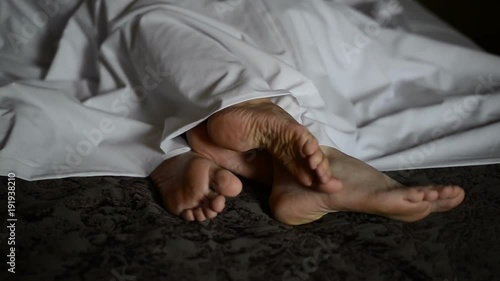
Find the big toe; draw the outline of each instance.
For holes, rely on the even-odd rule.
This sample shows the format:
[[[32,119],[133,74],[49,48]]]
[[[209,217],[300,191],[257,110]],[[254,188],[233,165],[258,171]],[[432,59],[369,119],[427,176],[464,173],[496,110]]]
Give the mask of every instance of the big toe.
[[[225,196],[234,197],[241,193],[242,189],[242,184],[238,177],[233,174],[233,173],[218,166],[214,166],[212,169],[211,178],[212,188],[218,193]]]

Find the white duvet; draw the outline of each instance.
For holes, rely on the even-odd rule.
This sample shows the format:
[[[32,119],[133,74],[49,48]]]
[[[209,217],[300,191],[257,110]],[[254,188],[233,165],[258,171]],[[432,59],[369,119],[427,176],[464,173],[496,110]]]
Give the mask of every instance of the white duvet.
[[[269,97],[312,131],[322,144],[336,147],[383,170],[495,163],[500,162],[500,58],[483,52],[472,43],[411,2],[383,1],[357,6],[373,17],[368,17],[345,4],[319,0],[230,0],[224,1],[202,0],[15,1],[0,1],[0,174],[14,173],[19,177],[30,180],[74,176],[115,175],[146,176],[165,159],[190,150],[181,135],[222,108],[250,99]]]

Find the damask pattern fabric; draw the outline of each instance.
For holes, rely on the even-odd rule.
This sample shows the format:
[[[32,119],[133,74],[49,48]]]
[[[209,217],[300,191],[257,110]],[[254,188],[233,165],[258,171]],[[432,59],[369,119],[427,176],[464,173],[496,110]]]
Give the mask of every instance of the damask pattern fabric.
[[[189,223],[168,213],[163,209],[155,188],[148,179],[120,177],[73,178],[32,182],[17,180],[17,247],[16,274],[17,280],[29,281],[34,280],[121,280],[215,280],[322,280],[380,280],[445,281],[500,280],[500,238],[500,165],[391,172],[391,176],[407,184],[432,182],[461,184],[467,193],[464,203],[448,213],[434,214],[418,223],[404,223],[366,214],[348,213],[331,214],[316,222],[296,227],[283,225],[272,218],[267,207],[268,189],[246,181],[243,193],[235,199],[229,200],[226,210],[217,218],[205,223]],[[1,271],[0,280],[15,280],[5,269]],[[6,188],[0,191],[1,206],[6,206]],[[1,252],[5,254],[6,236],[2,230]],[[6,229],[4,219],[1,228]]]

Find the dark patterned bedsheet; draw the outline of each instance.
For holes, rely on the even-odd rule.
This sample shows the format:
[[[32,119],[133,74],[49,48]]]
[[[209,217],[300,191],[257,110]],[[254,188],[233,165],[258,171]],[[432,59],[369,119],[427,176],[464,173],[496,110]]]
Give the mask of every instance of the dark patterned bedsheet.
[[[460,184],[466,188],[467,194],[464,204],[449,213],[435,214],[420,222],[407,224],[365,214],[347,213],[331,214],[314,223],[297,227],[290,227],[277,222],[270,217],[267,202],[268,191],[247,182],[244,192],[238,198],[229,200],[227,208],[218,218],[206,223],[188,223],[167,213],[161,206],[157,193],[148,179],[117,177],[76,178],[28,182],[17,179],[16,240],[16,275],[8,273],[5,262],[0,275],[0,280],[114,280],[118,281],[141,280],[311,280],[437,280],[441,281],[500,280],[500,165],[422,170],[389,174],[406,183],[438,182]],[[7,251],[7,221],[2,219],[1,253],[5,261]],[[0,197],[4,215],[7,210],[6,189],[2,187]],[[6,187],[6,178],[2,178],[2,184]]]

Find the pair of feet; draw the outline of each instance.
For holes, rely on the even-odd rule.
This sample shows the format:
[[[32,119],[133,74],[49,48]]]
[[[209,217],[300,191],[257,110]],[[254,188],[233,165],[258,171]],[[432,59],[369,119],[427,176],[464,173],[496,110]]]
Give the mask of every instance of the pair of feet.
[[[351,211],[375,214],[403,221],[414,221],[424,218],[430,213],[450,210],[460,204],[464,197],[464,190],[457,186],[430,185],[407,188],[364,163],[335,149],[321,146],[308,130],[299,124],[281,108],[266,100],[256,100],[230,107],[214,115],[205,123],[191,130],[187,134],[192,151],[167,160],[160,165],[150,176],[158,188],[167,210],[189,221],[202,221],[216,217],[225,207],[225,197],[235,197],[242,191],[242,184],[237,175],[252,179],[272,187],[270,202],[271,211],[276,219],[286,224],[297,225],[312,222],[331,212],[344,211]]]

